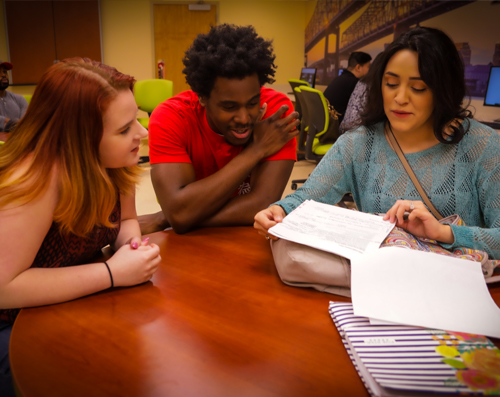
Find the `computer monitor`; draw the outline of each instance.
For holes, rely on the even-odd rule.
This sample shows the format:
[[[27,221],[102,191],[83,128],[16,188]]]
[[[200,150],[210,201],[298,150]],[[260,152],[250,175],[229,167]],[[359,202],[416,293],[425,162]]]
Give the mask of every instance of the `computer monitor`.
[[[487,87],[486,90],[484,105],[487,106],[495,106],[500,107],[500,66],[491,66]]]
[[[316,73],[317,69],[313,68],[302,68],[301,71],[300,80],[302,80],[308,82],[313,89],[315,85],[316,75]]]

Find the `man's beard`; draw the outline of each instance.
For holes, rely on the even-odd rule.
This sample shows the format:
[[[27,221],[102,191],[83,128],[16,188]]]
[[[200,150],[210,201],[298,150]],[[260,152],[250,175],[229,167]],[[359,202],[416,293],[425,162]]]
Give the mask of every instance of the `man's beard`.
[[[9,86],[9,82],[8,80],[6,81],[0,81],[0,91],[2,91],[6,90]]]

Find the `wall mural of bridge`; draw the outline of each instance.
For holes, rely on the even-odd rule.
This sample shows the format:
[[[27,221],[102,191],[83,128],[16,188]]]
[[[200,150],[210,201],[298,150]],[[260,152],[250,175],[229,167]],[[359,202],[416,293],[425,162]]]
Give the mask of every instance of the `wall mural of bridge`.
[[[342,67],[346,67],[349,54],[354,51],[365,51],[370,53],[373,57],[397,36],[415,25],[438,27],[448,33],[455,41],[465,63],[467,84],[471,95],[477,97],[484,96],[489,70],[492,64],[500,66],[500,23],[491,23],[500,17],[500,1],[496,0],[383,0],[317,0],[316,7],[305,31],[305,50],[307,66],[318,68],[317,84],[327,85],[339,72]],[[481,25],[481,19],[488,21],[487,26]],[[460,33],[454,33],[461,38],[455,38],[453,33],[458,29]],[[471,59],[480,61],[472,65]],[[462,34],[470,29],[470,35]],[[481,59],[475,56],[481,52]],[[492,13],[496,15],[496,19],[492,19]],[[484,56],[489,50],[490,56]]]

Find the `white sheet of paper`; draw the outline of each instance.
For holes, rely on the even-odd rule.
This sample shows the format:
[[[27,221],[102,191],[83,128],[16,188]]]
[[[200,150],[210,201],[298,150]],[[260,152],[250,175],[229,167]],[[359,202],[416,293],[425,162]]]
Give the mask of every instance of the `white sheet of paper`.
[[[368,318],[370,325],[397,325],[398,323],[387,321],[382,320],[373,318]]]
[[[417,251],[396,247],[380,249],[369,254],[358,257],[351,261],[351,289],[353,306],[355,314],[385,321],[445,330],[483,335],[500,338],[500,310],[492,299],[485,282],[480,263],[432,253]]]
[[[283,222],[269,229],[269,233],[281,238],[343,256],[350,259],[361,254],[377,249],[395,225],[385,221],[379,216],[351,210],[309,200],[306,201],[284,218]]]

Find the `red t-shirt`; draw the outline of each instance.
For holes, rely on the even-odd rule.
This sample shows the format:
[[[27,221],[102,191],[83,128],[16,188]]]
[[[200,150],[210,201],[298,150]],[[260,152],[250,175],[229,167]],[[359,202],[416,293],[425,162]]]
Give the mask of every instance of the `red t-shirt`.
[[[224,137],[213,131],[207,121],[204,107],[200,105],[197,95],[192,91],[185,91],[159,105],[152,113],[149,123],[149,154],[151,163],[189,163],[193,165],[197,180],[210,176],[222,168],[243,150],[244,146],[233,146],[225,142]],[[287,96],[268,88],[262,87],[260,100],[261,104],[267,103],[267,109],[264,119],[272,115],[283,105],[289,105],[288,116],[293,110],[293,106]],[[263,161],[291,159],[296,161],[296,140],[292,139],[280,150]],[[239,188],[246,190],[239,193],[248,193],[248,185]]]

